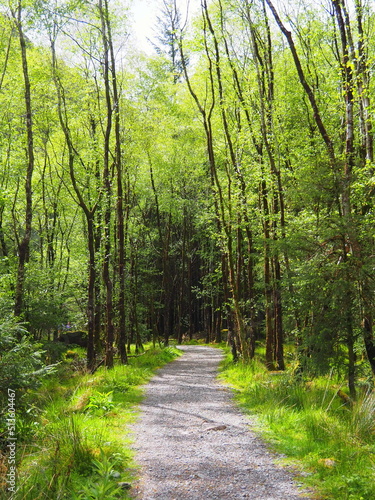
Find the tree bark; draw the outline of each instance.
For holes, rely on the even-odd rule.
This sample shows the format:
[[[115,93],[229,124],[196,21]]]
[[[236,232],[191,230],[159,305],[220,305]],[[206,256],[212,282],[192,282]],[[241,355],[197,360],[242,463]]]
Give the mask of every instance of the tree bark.
[[[95,238],[95,230],[94,217],[101,195],[99,194],[96,203],[89,207],[85,201],[82,193],[78,185],[75,172],[75,160],[78,155],[73,143],[70,130],[67,119],[67,111],[64,90],[58,75],[58,71],[55,44],[55,34],[51,38],[52,65],[53,77],[56,89],[58,101],[58,112],[60,124],[65,137],[65,140],[68,150],[69,173],[74,192],[77,198],[77,203],[84,213],[87,225],[87,244],[89,256],[88,267],[88,285],[87,308],[88,341],[87,350],[87,367],[92,371],[95,367],[95,358],[96,356],[94,338],[95,340],[95,287],[97,274],[96,269]]]
[[[109,59],[110,53],[108,33],[108,11],[106,1],[99,0],[98,5],[101,22],[101,31],[103,47],[103,75],[105,92],[106,112],[106,125],[104,130],[103,163],[104,208],[104,252],[102,273],[106,292],[105,312],[106,322],[106,339],[105,364],[108,368],[112,368],[114,364],[114,325],[113,318],[114,314],[113,303],[113,284],[110,273],[111,253],[111,237],[112,187],[112,183],[113,177],[110,166],[110,143],[113,121],[113,106],[111,94],[110,71],[110,64]]]
[[[125,197],[123,182],[123,163],[121,147],[120,118],[120,98],[118,88],[116,66],[112,35],[111,25],[109,17],[108,0],[104,0],[104,24],[106,28],[106,32],[110,63],[110,75],[107,75],[111,82],[113,97],[114,127],[115,135],[115,156],[114,160],[117,179],[117,202],[116,206],[117,226],[117,238],[118,252],[117,257],[118,261],[117,272],[119,289],[117,306],[118,316],[118,346],[122,363],[127,365],[126,338],[126,287],[125,274],[126,254],[125,249],[127,233],[126,228],[127,220],[129,213],[129,185],[127,191],[127,201]]]
[[[18,245],[18,265],[15,292],[14,314],[16,318],[21,318],[25,312],[24,295],[24,290],[26,270],[26,266],[29,260],[33,212],[32,201],[32,180],[35,160],[34,157],[34,138],[32,112],[32,108],[31,87],[29,75],[26,41],[22,24],[22,1],[19,0],[17,10],[12,12],[13,18],[16,24],[21,52],[22,66],[24,85],[24,97],[26,112],[26,138],[27,136],[26,159],[25,192],[26,200],[25,207],[24,234]]]
[[[281,267],[277,245],[278,237],[278,221],[285,223],[284,210],[280,210],[281,205],[284,209],[284,203],[280,172],[276,165],[274,141],[273,109],[274,97],[274,74],[272,56],[272,46],[270,29],[264,3],[263,7],[265,28],[265,33],[263,37],[264,53],[260,52],[254,24],[251,18],[249,5],[246,1],[246,10],[249,26],[253,56],[257,76],[262,140],[267,154],[272,183],[270,188],[272,201],[272,222],[270,222],[270,208],[267,200],[268,194],[267,184],[264,171],[263,173],[262,190],[264,217],[265,255],[265,263],[264,267],[266,296],[266,353],[267,362],[273,369],[275,365],[280,371],[285,369],[283,349],[284,338],[282,310],[281,283]],[[270,250],[269,237],[274,242],[271,254]]]

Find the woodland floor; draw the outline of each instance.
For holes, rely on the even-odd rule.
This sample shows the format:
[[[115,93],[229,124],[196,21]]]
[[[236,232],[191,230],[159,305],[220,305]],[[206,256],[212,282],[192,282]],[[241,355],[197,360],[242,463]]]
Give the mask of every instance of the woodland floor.
[[[216,381],[218,365],[222,357],[221,350],[202,346],[183,346],[184,355],[162,368],[145,388],[145,398],[141,406],[140,418],[133,428],[135,443],[136,461],[140,465],[139,478],[132,490],[133,497],[137,499],[184,500],[196,500],[207,499],[228,500],[245,498],[263,500],[295,500],[308,497],[309,493],[300,488],[294,472],[277,464],[278,456],[270,452],[266,445],[251,429],[255,422],[243,415],[233,402],[232,391]]]

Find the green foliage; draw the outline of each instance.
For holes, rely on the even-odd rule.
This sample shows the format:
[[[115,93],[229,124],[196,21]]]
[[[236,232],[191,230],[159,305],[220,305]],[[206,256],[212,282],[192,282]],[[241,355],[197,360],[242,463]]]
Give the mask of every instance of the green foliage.
[[[123,491],[122,487],[117,484],[114,480],[122,475],[116,470],[116,465],[119,469],[121,466],[121,456],[119,461],[114,460],[112,459],[117,458],[112,456],[108,458],[101,449],[100,457],[92,462],[95,467],[95,472],[97,476],[97,481],[93,478],[95,482],[88,484],[82,484],[81,488],[78,486],[78,494],[73,493],[72,500],[110,500],[120,498],[124,498],[121,494]]]
[[[96,390],[89,398],[89,403],[85,406],[84,410],[90,412],[100,412],[104,414],[108,413],[108,412],[114,408],[114,404],[112,398],[113,390],[106,393],[102,393]]]
[[[27,333],[23,325],[19,324],[12,320],[10,320],[0,325],[0,347],[1,351],[0,360],[0,403],[1,407],[0,414],[0,422],[1,448],[3,444],[3,438],[6,434],[5,429],[5,414],[9,395],[8,390],[14,391],[17,411],[17,430],[19,439],[25,439],[33,427],[35,418],[34,408],[30,401],[29,396],[30,391],[34,390],[41,385],[46,376],[50,375],[56,371],[56,364],[45,364],[44,355],[41,344],[37,344],[33,342],[28,338]]]
[[[41,342],[44,354],[43,356],[46,363],[55,363],[59,362],[68,357],[67,345],[61,342],[51,341],[45,341]],[[74,351],[72,355],[72,358],[74,358]]]
[[[66,292],[63,292],[56,284],[56,280],[60,277],[55,275],[53,270],[49,269],[40,269],[38,262],[38,267],[34,265],[29,267],[29,272],[26,284],[26,297],[28,313],[27,314],[28,321],[33,331],[39,331],[46,332],[57,331],[60,324],[66,324],[67,320],[67,312],[64,306],[67,296]]]
[[[189,82],[181,78],[181,54],[169,50],[174,76],[164,58],[120,50],[128,27],[119,6],[109,5],[106,41],[96,7],[90,2],[25,2],[22,26],[26,33],[33,125],[32,227],[24,274],[18,281],[21,247],[25,232],[25,170],[28,161],[24,89],[19,45],[11,16],[0,16],[1,37],[0,44],[0,317],[11,317],[18,283],[24,287],[22,325],[9,322],[0,326],[0,385],[3,404],[7,386],[17,391],[21,437],[37,432],[41,408],[31,403],[31,395],[44,405],[59,391],[62,400],[50,406],[46,422],[64,412],[94,423],[105,413],[105,421],[140,398],[134,386],[146,380],[158,364],[171,360],[176,354],[173,348],[131,359],[131,367],[117,367],[111,373],[103,369],[72,390],[45,379],[53,364],[64,360],[64,345],[44,341],[70,320],[85,329],[93,312],[88,306],[88,272],[95,283],[94,306],[101,329],[98,350],[104,345],[106,289],[112,292],[114,327],[137,339],[137,354],[142,341],[171,336],[178,338],[204,331],[212,339],[221,330],[236,333],[234,311],[248,334],[261,342],[266,334],[266,312],[282,310],[282,318],[269,317],[268,325],[284,325],[279,337],[299,347],[290,349],[296,373],[267,375],[259,363],[266,355],[257,349],[257,359],[241,370],[228,368],[234,381],[266,411],[272,427],[282,418],[288,430],[300,425],[317,445],[346,432],[349,440],[364,442],[366,433],[373,434],[371,397],[349,409],[340,407],[334,394],[319,385],[320,377],[335,372],[337,386],[350,374],[354,381],[374,379],[365,351],[365,332],[371,338],[374,304],[374,162],[369,147],[373,133],[374,82],[370,77],[375,55],[371,38],[375,19],[372,6],[348,10],[344,17],[350,31],[348,59],[344,68],[339,26],[323,2],[302,1],[298,10],[291,1],[279,15],[286,15],[310,92],[307,96],[287,44],[262,2],[210,2],[205,20],[199,13],[182,37],[184,51],[192,63],[188,69]],[[164,8],[162,42],[175,49],[180,29],[169,31],[170,14]],[[111,78],[106,79],[104,52],[113,41],[113,52],[126,58],[110,68]],[[84,358],[67,353],[61,377],[86,364]],[[55,475],[47,469],[57,499],[72,476]],[[348,124],[345,70],[350,67],[353,123]],[[124,220],[124,274],[119,278],[119,222]],[[361,481],[359,472],[341,483],[348,496]],[[314,96],[328,137],[322,137],[310,99]],[[52,69],[50,51],[41,42],[53,34],[57,57]],[[103,282],[103,262],[109,257],[111,284]],[[63,459],[55,445],[47,443],[48,456]],[[353,130],[353,150],[348,155],[346,132]],[[121,281],[124,276],[126,293],[123,306],[119,305]],[[314,446],[306,439],[301,449],[314,456]],[[120,187],[124,190],[122,214],[118,214]],[[114,84],[121,90],[119,101],[114,103]],[[104,196],[104,181],[108,179],[108,200]],[[84,433],[75,436],[86,448]],[[305,377],[319,377],[307,387]],[[110,164],[110,176],[105,175],[106,162]],[[91,446],[97,452],[102,442]],[[116,317],[123,310],[126,318]]]
[[[18,342],[1,357],[0,366],[0,385],[2,389],[9,387],[21,392],[27,389],[36,388],[41,382],[42,378],[53,371],[55,367],[54,365],[45,366],[42,360],[43,350],[35,350],[42,346],[30,342],[27,338],[24,337]]]

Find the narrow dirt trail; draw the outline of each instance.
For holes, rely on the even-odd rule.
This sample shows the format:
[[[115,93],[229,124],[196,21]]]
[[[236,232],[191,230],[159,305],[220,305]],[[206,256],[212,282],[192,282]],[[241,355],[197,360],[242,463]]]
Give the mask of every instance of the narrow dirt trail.
[[[241,413],[232,401],[232,392],[216,381],[218,365],[223,356],[220,350],[201,346],[183,346],[184,355],[162,368],[146,387],[146,392],[139,421],[133,426],[135,442],[136,460],[140,465],[140,478],[132,490],[133,498],[147,500],[196,500],[207,499],[228,500],[245,498],[263,500],[296,500],[306,498],[289,472],[275,463],[275,456],[267,450],[266,446],[250,429],[251,421]]]

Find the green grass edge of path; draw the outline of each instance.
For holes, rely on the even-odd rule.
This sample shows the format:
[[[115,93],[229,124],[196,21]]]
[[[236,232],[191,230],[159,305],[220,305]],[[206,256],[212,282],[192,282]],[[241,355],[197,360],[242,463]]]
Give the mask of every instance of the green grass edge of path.
[[[138,406],[143,397],[143,385],[152,377],[156,370],[183,353],[174,347],[156,348],[148,346],[146,352],[138,357],[129,358],[129,365],[115,365],[114,369],[99,368],[94,375],[73,369],[69,362],[63,364],[55,375],[47,380],[32,396],[33,404],[29,411],[34,413],[35,418],[18,424],[30,427],[29,432],[21,432],[30,437],[18,443],[17,492],[11,495],[3,489],[0,498],[15,500],[100,500],[129,499],[128,485],[135,480],[136,468],[131,447],[132,440],[128,429],[138,416]]]
[[[311,488],[315,493],[307,496],[316,499],[349,500],[375,500],[375,392],[364,392],[353,405],[348,405],[338,394],[344,384],[333,376],[327,377],[306,378],[302,376],[296,377],[292,369],[281,372],[269,372],[259,358],[245,365],[240,362],[234,364],[228,348],[224,345],[219,345],[225,351],[225,357],[220,366],[219,379],[234,390],[235,399],[244,412],[256,416],[256,431],[274,451],[282,455],[282,463],[296,471],[296,480],[305,487]]]

